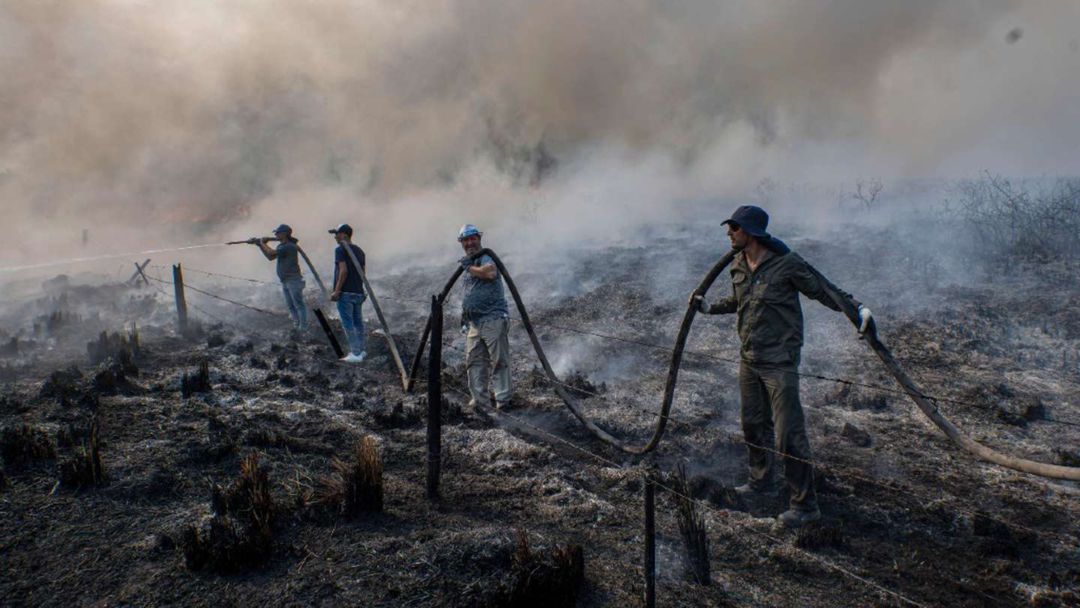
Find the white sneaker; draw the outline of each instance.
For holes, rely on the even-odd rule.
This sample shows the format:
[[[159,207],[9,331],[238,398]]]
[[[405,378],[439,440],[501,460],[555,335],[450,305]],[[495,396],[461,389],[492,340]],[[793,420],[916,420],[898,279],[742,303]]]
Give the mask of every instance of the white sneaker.
[[[366,356],[366,352],[362,352],[359,354],[355,354],[351,353],[345,357],[340,360],[349,363],[360,363],[364,361]]]

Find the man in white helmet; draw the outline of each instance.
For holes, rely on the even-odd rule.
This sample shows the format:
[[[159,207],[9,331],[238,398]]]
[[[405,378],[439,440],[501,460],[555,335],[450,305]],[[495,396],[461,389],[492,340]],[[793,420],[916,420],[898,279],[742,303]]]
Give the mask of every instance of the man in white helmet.
[[[512,389],[509,363],[508,320],[508,308],[501,277],[492,257],[485,255],[472,259],[482,249],[481,240],[482,234],[475,225],[465,224],[459,232],[458,239],[466,255],[458,261],[464,267],[463,279],[464,291],[462,317],[466,332],[466,362],[472,406],[480,405],[490,407],[491,401],[488,386],[489,375],[497,409],[509,408]]]

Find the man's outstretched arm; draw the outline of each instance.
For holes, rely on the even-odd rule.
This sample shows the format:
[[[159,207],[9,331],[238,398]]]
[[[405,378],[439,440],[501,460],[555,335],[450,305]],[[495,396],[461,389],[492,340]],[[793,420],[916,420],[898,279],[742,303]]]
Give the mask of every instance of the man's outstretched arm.
[[[818,271],[799,257],[791,274],[791,280],[796,289],[807,297],[813,299],[834,310],[843,312],[858,327],[860,334],[873,333],[876,329],[870,309],[857,300],[850,294],[841,289],[831,282]]]

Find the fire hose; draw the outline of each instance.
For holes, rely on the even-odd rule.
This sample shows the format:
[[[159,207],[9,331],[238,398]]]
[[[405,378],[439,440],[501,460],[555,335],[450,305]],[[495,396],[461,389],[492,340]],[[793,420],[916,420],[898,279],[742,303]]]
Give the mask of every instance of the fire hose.
[[[502,261],[492,250],[486,248],[470,257],[474,260],[485,255],[490,256],[504,280],[512,296],[524,327],[545,374],[556,392],[571,412],[594,436],[628,454],[641,455],[649,453],[657,447],[666,430],[687,338],[698,308],[689,302],[673,346],[659,415],[651,438],[643,445],[631,445],[615,437],[595,424],[584,415],[577,401],[565,388],[554,372],[540,343],[516,285]],[[915,384],[874,331],[862,336],[887,370],[919,408],[949,439],[963,449],[985,461],[1019,471],[1045,477],[1065,480],[1080,481],[1080,468],[1049,464],[1004,454],[977,442],[963,433],[931,403],[931,399]],[[738,252],[731,250],[721,257],[700,281],[692,294],[703,296]],[[857,328],[861,322],[856,308],[850,300],[829,287],[828,282],[823,280],[827,294]],[[431,329],[430,317],[424,329],[405,384],[406,391],[411,392]],[[437,297],[437,301],[441,306],[465,268],[458,267]]]
[[[923,414],[953,442],[970,453],[985,461],[1019,471],[1044,477],[1075,481],[1080,481],[1080,468],[1049,464],[1004,454],[977,442],[962,432],[931,403],[931,399],[915,383],[896,360],[890,351],[875,333],[868,333],[864,339],[883,364],[885,368],[917,406]],[[849,300],[829,287],[827,282],[822,281],[831,300],[838,305],[847,318],[858,328],[861,321],[857,310]],[[821,276],[815,269],[811,268],[814,273]]]
[[[539,340],[515,283],[500,258],[488,248],[471,256],[474,260],[484,255],[490,256],[504,280],[514,300],[523,325],[544,371],[555,391],[571,412],[594,436],[628,454],[640,455],[647,454],[657,447],[666,430],[685,345],[693,319],[697,308],[689,306],[685,314],[673,349],[660,413],[652,437],[642,446],[629,445],[598,426],[585,416],[574,397],[566,390],[552,368]],[[736,254],[732,251],[722,257],[705,276],[694,292],[704,294]],[[430,318],[422,334],[405,389],[410,391],[420,368],[419,364],[431,330]],[[438,303],[442,305],[450,291],[464,270],[460,266],[453,274],[437,298]]]

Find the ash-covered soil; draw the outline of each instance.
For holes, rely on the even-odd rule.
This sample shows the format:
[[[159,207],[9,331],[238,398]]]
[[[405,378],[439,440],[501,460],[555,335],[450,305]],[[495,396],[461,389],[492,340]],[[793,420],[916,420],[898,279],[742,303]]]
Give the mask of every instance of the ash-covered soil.
[[[318,329],[294,341],[285,320],[189,294],[198,328],[178,337],[171,292],[98,281],[51,280],[9,291],[3,308],[0,412],[4,461],[0,498],[0,605],[263,605],[464,606],[558,605],[639,606],[643,593],[642,464],[591,438],[533,369],[537,362],[519,325],[511,329],[516,405],[507,415],[471,411],[466,402],[456,298],[447,308],[442,491],[437,504],[425,499],[425,388],[405,395],[382,338],[369,335],[369,360],[361,365],[338,364]],[[694,606],[837,606],[904,605],[898,595],[923,605],[1080,606],[1080,487],[983,464],[951,444],[917,410],[896,388],[844,318],[807,301],[802,394],[818,470],[823,522],[795,533],[774,526],[784,499],[745,504],[730,489],[745,480],[745,448],[738,442],[737,347],[731,317],[698,317],[692,334],[669,429],[654,459],[668,488],[677,465],[684,464],[705,518],[711,550],[711,585],[687,581],[674,495],[661,488],[657,501],[659,604]],[[952,271],[933,257],[906,253],[897,236],[885,231],[852,239],[789,239],[793,248],[874,310],[885,342],[952,420],[974,437],[1000,450],[1044,461],[1080,467],[1080,303],[1076,268],[1051,263],[994,274]],[[632,246],[561,250],[543,261],[504,253],[555,368],[577,388],[589,417],[614,434],[642,442],[652,432],[673,339],[690,291],[727,245],[718,227],[668,227]],[[446,265],[371,274],[402,350],[412,356],[431,298],[453,269],[453,251]],[[383,469],[383,511],[350,513],[325,489],[365,436],[377,445]],[[192,563],[191,530],[225,520],[241,531],[215,538],[233,551],[216,567]],[[198,284],[237,300],[280,312],[276,287],[207,282]],[[271,507],[255,505],[261,492],[236,480],[254,452]],[[247,521],[268,531],[269,546],[247,543]],[[585,579],[569,571],[579,545]],[[102,478],[96,478],[89,452],[99,454]],[[728,292],[722,276],[709,297]],[[369,333],[376,318],[366,307]]]

